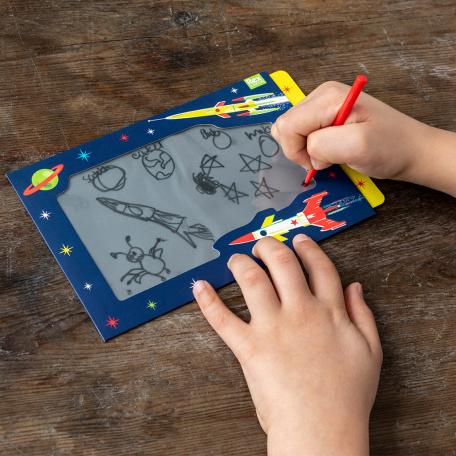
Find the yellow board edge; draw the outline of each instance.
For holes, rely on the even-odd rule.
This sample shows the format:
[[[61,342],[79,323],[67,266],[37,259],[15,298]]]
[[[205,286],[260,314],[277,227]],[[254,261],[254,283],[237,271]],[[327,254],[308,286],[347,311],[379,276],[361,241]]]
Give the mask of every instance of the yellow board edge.
[[[356,186],[372,207],[376,207],[384,203],[385,197],[376,185],[371,178],[357,171],[352,169],[344,163],[341,167],[353,183]],[[290,101],[292,105],[296,105],[305,98],[305,94],[303,92],[290,75],[285,70],[279,70],[269,74],[270,76],[284,94]]]

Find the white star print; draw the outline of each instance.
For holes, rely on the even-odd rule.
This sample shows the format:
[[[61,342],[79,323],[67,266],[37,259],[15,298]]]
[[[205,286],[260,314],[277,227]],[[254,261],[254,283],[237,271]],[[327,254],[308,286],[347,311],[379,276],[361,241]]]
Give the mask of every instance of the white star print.
[[[48,220],[50,218],[51,212],[50,212],[43,210],[42,209],[40,216],[40,218],[44,220]]]
[[[192,289],[193,289],[195,284],[196,284],[196,281],[193,277],[189,288]]]
[[[150,129],[150,127],[147,131],[148,134],[153,135],[155,131],[154,129]]]
[[[237,94],[238,90],[237,88],[233,87],[231,89],[231,93],[236,94]]]
[[[84,289],[90,291],[91,291],[93,284],[86,282],[84,285]]]

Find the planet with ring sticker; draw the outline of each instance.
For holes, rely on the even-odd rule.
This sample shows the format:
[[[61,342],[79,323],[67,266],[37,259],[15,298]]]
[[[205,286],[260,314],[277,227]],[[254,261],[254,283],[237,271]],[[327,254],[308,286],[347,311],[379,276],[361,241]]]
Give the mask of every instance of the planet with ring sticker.
[[[38,170],[32,175],[31,179],[31,183],[23,192],[23,196],[29,196],[40,190],[41,191],[45,191],[50,190],[56,187],[59,180],[58,176],[64,168],[64,164],[59,164],[50,169],[42,169]]]

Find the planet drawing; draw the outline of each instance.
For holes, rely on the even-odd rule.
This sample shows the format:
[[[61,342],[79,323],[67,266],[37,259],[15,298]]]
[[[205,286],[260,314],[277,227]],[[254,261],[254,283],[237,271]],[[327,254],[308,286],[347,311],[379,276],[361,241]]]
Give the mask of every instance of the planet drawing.
[[[31,182],[32,182],[23,192],[23,196],[29,196],[40,190],[45,191],[55,188],[59,181],[58,176],[65,166],[63,164],[59,164],[50,169],[42,169],[38,170],[32,175]]]

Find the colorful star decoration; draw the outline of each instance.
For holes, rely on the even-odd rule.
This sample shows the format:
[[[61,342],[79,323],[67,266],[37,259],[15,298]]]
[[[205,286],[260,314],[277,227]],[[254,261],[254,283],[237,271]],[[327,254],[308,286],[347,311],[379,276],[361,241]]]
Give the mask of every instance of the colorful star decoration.
[[[51,212],[43,210],[42,210],[40,214],[40,218],[44,220],[49,220],[51,213]]]
[[[237,94],[238,90],[237,88],[233,87],[231,89],[231,93],[236,94]]]
[[[196,283],[196,281],[193,277],[189,288],[192,289],[193,289],[193,288]]]
[[[364,187],[366,183],[366,182],[361,179],[359,179],[356,184],[358,187],[363,188],[364,188]]]
[[[147,303],[147,308],[155,311],[157,308],[158,307],[157,303],[151,300],[150,299]]]
[[[60,254],[66,255],[70,256],[72,252],[73,248],[74,247],[62,244],[61,248],[60,249]]]
[[[292,225],[295,226],[298,224],[297,220],[293,219],[291,222]]]
[[[148,134],[153,135],[155,131],[154,129],[149,128],[147,131]]]
[[[91,291],[93,286],[93,284],[86,282],[84,285],[84,290],[86,290]]]
[[[77,158],[87,162],[91,154],[91,152],[80,149],[80,151],[77,157]]]
[[[328,176],[334,179],[337,177],[336,173],[334,171],[330,171],[328,174]]]
[[[117,329],[118,325],[120,320],[109,315],[106,321],[106,326],[110,327],[111,328]]]
[[[127,142],[129,138],[128,135],[127,135],[124,133],[122,133],[120,137],[120,140],[124,142]]]
[[[290,87],[287,86],[283,88],[283,91],[288,93],[288,91],[289,93],[291,89],[290,88]]]

